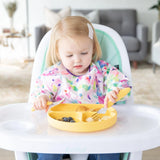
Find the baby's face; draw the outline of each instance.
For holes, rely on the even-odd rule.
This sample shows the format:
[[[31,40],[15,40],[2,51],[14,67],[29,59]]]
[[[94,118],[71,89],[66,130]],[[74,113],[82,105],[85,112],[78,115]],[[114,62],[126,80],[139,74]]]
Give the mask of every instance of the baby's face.
[[[77,75],[81,75],[85,74],[88,70],[90,64],[91,64],[93,52],[93,42],[89,37],[85,36],[77,36],[73,38],[68,38],[66,37],[61,39],[58,43],[58,45],[59,57],[65,68],[67,68],[72,74]]]

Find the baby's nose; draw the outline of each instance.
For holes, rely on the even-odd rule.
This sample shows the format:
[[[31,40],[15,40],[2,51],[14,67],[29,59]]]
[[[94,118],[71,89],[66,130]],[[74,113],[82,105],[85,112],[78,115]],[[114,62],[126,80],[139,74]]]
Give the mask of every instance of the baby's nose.
[[[80,62],[81,60],[82,59],[78,56],[75,56],[75,62]]]

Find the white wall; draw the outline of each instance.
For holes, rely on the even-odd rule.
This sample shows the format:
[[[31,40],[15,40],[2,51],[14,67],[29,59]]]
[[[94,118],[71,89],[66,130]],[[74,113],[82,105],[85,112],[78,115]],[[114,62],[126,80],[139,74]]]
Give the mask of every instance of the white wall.
[[[44,7],[55,9],[63,8],[69,6],[74,9],[99,9],[118,8],[132,8],[137,9],[138,15],[138,22],[147,25],[149,28],[149,42],[151,39],[151,31],[152,25],[154,21],[158,20],[158,12],[155,10],[149,10],[149,7],[158,2],[156,1],[158,0],[29,0],[29,15],[30,31],[32,35],[31,42],[31,50],[33,55],[34,53],[34,27],[36,26],[44,23],[44,17],[43,10],[44,12]],[[24,17],[25,15],[25,7],[24,9],[25,0],[17,0],[19,4],[19,7],[15,15],[15,20],[16,24],[14,24],[18,27],[23,27],[25,19]],[[0,27],[5,26],[7,25],[8,17],[5,12],[3,7],[0,3]]]

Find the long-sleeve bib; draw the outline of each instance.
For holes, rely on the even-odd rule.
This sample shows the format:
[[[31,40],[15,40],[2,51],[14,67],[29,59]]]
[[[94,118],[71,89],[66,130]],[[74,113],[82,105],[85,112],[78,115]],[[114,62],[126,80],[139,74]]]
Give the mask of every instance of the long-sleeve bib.
[[[88,72],[85,74],[80,76],[76,76],[72,74],[65,68],[61,62],[59,62],[56,64],[46,69],[37,79],[35,88],[32,94],[32,99],[34,102],[34,99],[40,95],[44,95],[42,94],[48,95],[51,101],[57,101],[63,98],[65,98],[64,104],[65,103],[85,103],[100,104],[104,103],[104,100],[106,93],[112,91],[114,87],[124,88],[129,87],[129,82],[126,76],[123,74],[117,69],[104,61],[100,60],[95,63],[92,63],[89,68]]]

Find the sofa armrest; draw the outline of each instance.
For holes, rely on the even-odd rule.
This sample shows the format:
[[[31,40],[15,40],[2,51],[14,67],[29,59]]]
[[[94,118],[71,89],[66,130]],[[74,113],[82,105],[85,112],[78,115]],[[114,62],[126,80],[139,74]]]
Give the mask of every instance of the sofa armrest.
[[[140,40],[142,42],[146,43],[148,40],[148,30],[147,26],[145,26],[142,24],[137,24],[136,31],[136,35],[139,41]]]
[[[143,25],[144,24],[137,24],[136,31],[136,35],[138,39],[140,42],[141,46],[140,51],[139,51],[142,57],[145,57],[145,54],[147,54],[148,48],[148,27]]]
[[[43,37],[48,31],[47,27],[45,25],[42,25],[35,27],[35,46],[37,51],[38,46],[40,42]]]

